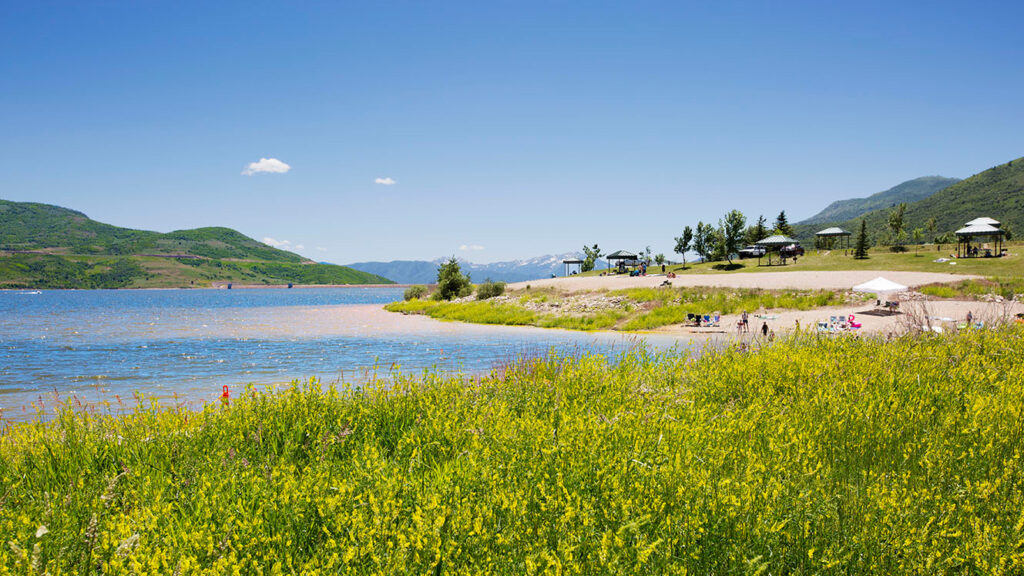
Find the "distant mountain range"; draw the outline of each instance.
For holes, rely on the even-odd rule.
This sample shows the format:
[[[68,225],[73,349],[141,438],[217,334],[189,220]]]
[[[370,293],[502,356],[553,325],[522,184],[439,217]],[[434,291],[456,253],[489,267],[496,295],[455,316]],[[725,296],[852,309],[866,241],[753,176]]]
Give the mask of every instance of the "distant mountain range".
[[[564,275],[565,269],[562,260],[583,257],[581,253],[570,252],[565,254],[539,256],[534,258],[484,264],[478,264],[460,260],[461,270],[470,274],[472,281],[478,282],[488,279],[505,282],[515,282],[549,278],[553,275],[560,276]],[[440,258],[432,261],[414,261],[402,260],[386,262],[362,262],[347,264],[347,267],[388,278],[402,284],[427,284],[436,282],[438,267],[447,258]],[[606,262],[598,259],[597,268],[606,267]]]
[[[904,217],[904,228],[909,236],[915,228],[924,228],[928,219],[935,218],[937,235],[953,232],[961,227],[968,221],[981,216],[991,217],[1003,223],[1003,228],[1013,231],[1024,231],[1024,158],[1018,158],[937,190],[923,198],[913,201],[898,195],[887,196],[887,205],[843,219],[816,221],[817,216],[794,226],[795,235],[802,240],[812,240],[816,231],[825,227],[840,226],[856,234],[862,219],[866,221],[869,233],[877,239],[887,234],[887,219],[893,205],[905,201],[907,205]],[[849,212],[837,212],[843,216]]]
[[[352,284],[391,283],[385,278],[335,265],[317,264],[297,254],[275,248],[248,237],[230,228],[210,227],[162,233],[118,227],[93,220],[78,211],[47,204],[0,200],[0,287],[53,288],[190,287],[209,286],[215,283],[264,284]]]
[[[817,214],[797,224],[811,224],[833,222],[840,222],[855,218],[870,211],[891,207],[902,202],[910,203],[925,199],[937,192],[959,182],[959,178],[950,178],[939,176],[926,176],[904,182],[888,190],[874,194],[866,198],[856,198],[836,201]]]

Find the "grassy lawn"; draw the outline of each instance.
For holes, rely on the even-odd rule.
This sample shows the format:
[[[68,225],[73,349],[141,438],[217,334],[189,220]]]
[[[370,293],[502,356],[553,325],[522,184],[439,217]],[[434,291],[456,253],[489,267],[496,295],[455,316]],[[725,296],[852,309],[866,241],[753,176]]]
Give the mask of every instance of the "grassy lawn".
[[[1011,329],[902,339],[783,339],[755,351],[711,351],[700,357],[635,353],[612,363],[600,356],[522,361],[483,377],[431,374],[357,388],[323,388],[313,381],[273,393],[246,392],[226,407],[210,406],[200,412],[143,405],[125,417],[110,417],[70,406],[53,418],[8,427],[0,438],[0,573],[303,574],[1020,574],[1024,568],[1024,487],[1021,416],[1024,411],[1024,331]]]
[[[742,272],[778,272],[802,270],[813,271],[857,270],[892,270],[934,272],[1002,277],[1024,277],[1024,244],[1014,242],[1009,245],[1009,256],[1002,258],[979,258],[954,260],[956,264],[932,262],[939,257],[949,258],[950,253],[955,251],[955,246],[944,245],[940,252],[933,246],[922,246],[917,253],[911,246],[908,253],[890,253],[886,247],[874,247],[869,253],[869,258],[861,260],[855,259],[850,255],[844,255],[842,251],[808,250],[805,256],[798,258],[796,262],[788,260],[785,266],[758,266],[757,259],[733,260],[733,267],[728,267],[725,262],[687,263],[685,270],[682,265],[667,266],[667,270],[680,274],[724,274]],[[653,265],[648,270],[652,273],[661,273],[661,266]],[[597,269],[584,275],[599,275],[608,269]]]

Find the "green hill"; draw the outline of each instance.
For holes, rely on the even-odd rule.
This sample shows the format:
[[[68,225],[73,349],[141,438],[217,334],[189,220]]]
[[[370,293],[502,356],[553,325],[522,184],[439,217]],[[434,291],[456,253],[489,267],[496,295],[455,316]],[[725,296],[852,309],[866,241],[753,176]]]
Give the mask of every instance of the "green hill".
[[[923,228],[930,218],[935,218],[937,235],[955,231],[968,221],[981,216],[993,217],[1003,223],[1003,227],[1012,231],[1024,231],[1024,157],[992,168],[936,192],[927,198],[907,204],[904,220],[904,228],[908,235],[916,228]],[[828,226],[840,226],[855,233],[859,228],[861,216],[840,221],[831,221],[812,224],[802,224],[795,227],[796,235],[803,240],[812,240],[815,231]],[[885,207],[864,214],[868,229],[876,240],[884,237],[888,233],[887,220],[890,208]]]
[[[363,284],[392,283],[386,278],[341,266],[315,263],[297,254],[273,248],[229,228],[210,227],[164,233],[124,228],[95,221],[80,212],[52,205],[0,200],[0,287],[47,288],[100,288],[209,286],[215,283],[264,284]]]
[[[856,218],[871,211],[890,207],[901,202],[911,203],[927,198],[935,193],[960,181],[960,179],[937,176],[927,176],[904,182],[888,190],[874,194],[866,198],[857,198],[842,200],[834,202],[817,214],[797,224],[813,224],[844,221]]]

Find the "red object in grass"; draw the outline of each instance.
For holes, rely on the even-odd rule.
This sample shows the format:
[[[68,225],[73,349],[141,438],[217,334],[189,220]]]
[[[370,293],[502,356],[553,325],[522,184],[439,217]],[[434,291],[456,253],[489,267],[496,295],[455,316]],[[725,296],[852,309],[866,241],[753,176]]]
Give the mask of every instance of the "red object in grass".
[[[228,385],[223,385],[222,390],[221,398],[222,402],[228,402],[230,398],[230,393]]]

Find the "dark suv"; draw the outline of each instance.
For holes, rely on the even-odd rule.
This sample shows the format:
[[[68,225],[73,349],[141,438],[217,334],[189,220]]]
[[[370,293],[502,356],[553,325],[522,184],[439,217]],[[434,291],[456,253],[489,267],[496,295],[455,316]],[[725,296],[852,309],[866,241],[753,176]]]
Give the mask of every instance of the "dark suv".
[[[803,256],[805,252],[803,248],[798,244],[792,244],[784,246],[780,249],[780,255],[784,258],[789,258],[799,256]]]

